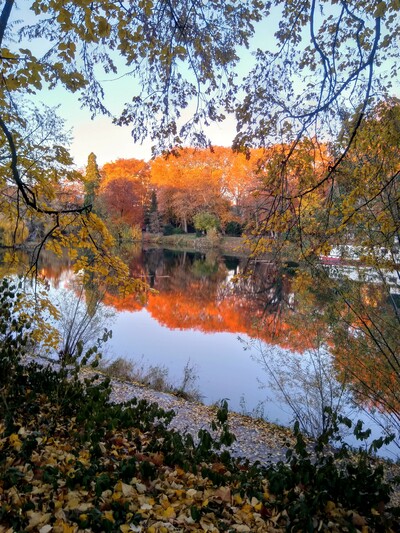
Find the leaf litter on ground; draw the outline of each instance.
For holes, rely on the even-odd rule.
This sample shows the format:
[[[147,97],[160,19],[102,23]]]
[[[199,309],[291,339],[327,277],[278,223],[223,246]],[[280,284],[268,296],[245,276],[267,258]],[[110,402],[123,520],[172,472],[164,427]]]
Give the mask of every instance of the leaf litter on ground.
[[[59,403],[49,394],[33,394],[27,387],[17,409],[13,414],[12,426],[4,419],[0,425],[0,532],[29,531],[63,533],[83,531],[109,531],[161,533],[173,531],[214,532],[275,532],[288,530],[301,531],[301,526],[285,508],[293,505],[293,493],[299,506],[304,502],[309,489],[306,482],[299,480],[294,491],[288,491],[278,498],[273,492],[266,472],[261,465],[232,458],[224,449],[222,437],[215,440],[205,429],[195,444],[192,437],[167,427],[172,415],[142,400],[135,399],[114,409],[115,404],[93,393],[96,386],[89,384],[90,394],[84,389],[75,406]],[[397,531],[396,518],[389,513],[384,504],[374,506],[364,515],[353,508],[345,508],[340,502],[328,500],[324,505],[317,507],[310,519],[310,531]],[[224,417],[214,428],[222,434],[226,429]],[[86,400],[95,411],[90,411],[82,402]]]

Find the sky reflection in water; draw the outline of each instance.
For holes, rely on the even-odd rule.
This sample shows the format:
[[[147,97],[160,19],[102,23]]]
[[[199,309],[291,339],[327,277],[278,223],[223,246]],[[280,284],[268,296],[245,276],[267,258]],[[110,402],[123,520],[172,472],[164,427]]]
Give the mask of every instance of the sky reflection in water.
[[[265,378],[259,364],[251,358],[252,350],[244,350],[244,343],[238,340],[238,335],[231,333],[206,333],[199,331],[170,329],[158,323],[144,308],[138,312],[125,312],[119,313],[113,326],[113,337],[109,342],[110,355],[120,356],[139,361],[142,357],[151,364],[164,365],[169,369],[169,375],[173,383],[179,384],[185,365],[189,359],[196,369],[199,389],[204,397],[205,403],[210,404],[227,397],[231,410],[241,411],[241,397],[245,402],[246,409],[250,411],[256,408],[258,403],[265,400],[268,391],[260,389],[258,380]],[[287,424],[291,417],[276,404],[270,401],[263,414],[271,421],[279,420]],[[251,339],[245,335],[240,336],[245,342]]]

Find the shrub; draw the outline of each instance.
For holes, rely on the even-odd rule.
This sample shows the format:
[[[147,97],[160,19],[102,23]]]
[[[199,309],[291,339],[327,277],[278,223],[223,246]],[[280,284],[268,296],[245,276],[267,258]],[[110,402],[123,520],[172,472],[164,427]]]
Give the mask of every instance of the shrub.
[[[243,231],[243,225],[236,221],[228,221],[225,227],[225,234],[229,236],[239,237],[242,235]]]
[[[198,212],[193,218],[194,226],[197,231],[204,231],[208,234],[212,230],[216,231],[219,227],[219,220],[217,216],[212,213],[206,212]]]
[[[359,450],[356,454],[342,441],[340,425],[344,425],[348,428],[352,427],[351,420],[337,415],[332,410],[327,409],[327,416],[331,421],[329,428],[317,438],[313,446],[305,440],[300,430],[300,425],[297,421],[293,429],[296,439],[296,445],[287,451],[287,462],[281,461],[265,470],[271,491],[275,496],[274,505],[287,513],[290,531],[312,531],[318,528],[316,517],[326,514],[328,519],[343,514],[341,518],[344,526],[354,525],[352,514],[357,513],[363,516],[370,516],[370,524],[381,530],[385,520],[379,511],[388,503],[392,486],[386,481],[382,464],[377,466],[370,453],[377,451],[381,446],[390,442],[391,438],[386,437],[373,441],[368,450]],[[354,426],[354,434],[358,440],[364,440],[370,436],[370,430],[363,431],[361,421]],[[352,509],[351,514],[340,513],[340,509]]]
[[[163,235],[166,236],[172,235],[173,233],[174,226],[173,226],[170,224],[165,224],[163,228]]]
[[[163,228],[163,234],[164,236],[175,235],[179,235],[184,234],[184,231],[182,229],[182,228],[174,226],[171,224],[165,224]]]

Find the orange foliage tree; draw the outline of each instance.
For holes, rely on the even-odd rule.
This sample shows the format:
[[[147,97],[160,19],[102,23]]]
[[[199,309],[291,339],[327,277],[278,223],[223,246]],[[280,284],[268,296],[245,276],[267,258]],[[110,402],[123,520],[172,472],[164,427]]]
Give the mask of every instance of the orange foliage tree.
[[[114,162],[105,164],[102,169],[103,177],[100,185],[99,198],[105,218],[109,218],[115,227],[119,228],[123,225],[131,227],[136,225],[142,227],[144,220],[144,212],[149,196],[149,171],[148,164],[141,160],[131,159],[120,159]]]
[[[151,183],[157,188],[159,210],[166,220],[176,221],[187,233],[189,224],[193,223],[193,216],[202,211],[206,211],[217,216],[222,225],[242,214],[241,206],[244,202],[244,198],[251,189],[251,184],[254,179],[256,156],[247,159],[244,154],[234,154],[230,148],[220,147],[198,150],[191,148],[185,148],[179,151],[177,156],[159,157],[154,160],[151,165]]]

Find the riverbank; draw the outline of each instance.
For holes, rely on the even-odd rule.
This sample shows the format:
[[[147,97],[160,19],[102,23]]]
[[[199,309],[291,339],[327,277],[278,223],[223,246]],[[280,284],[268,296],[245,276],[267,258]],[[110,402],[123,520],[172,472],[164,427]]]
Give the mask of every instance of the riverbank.
[[[199,237],[194,234],[184,234],[170,235],[154,234],[143,232],[143,247],[155,246],[182,251],[196,252],[197,251],[202,252],[215,250],[224,255],[234,255],[240,257],[247,257],[250,253],[250,247],[242,237],[234,237],[218,235],[212,238],[205,236]]]
[[[243,462],[247,461],[251,464],[256,463],[267,468],[280,462],[287,463],[287,452],[295,449],[297,441],[292,429],[269,422],[261,418],[256,418],[229,410],[228,419],[229,429],[234,434],[236,439],[228,448],[231,455]],[[199,431],[205,430],[213,434],[212,423],[216,418],[218,406],[208,406],[200,402],[182,398],[171,393],[156,390],[138,382],[123,379],[111,378],[111,391],[110,400],[118,404],[128,402],[134,398],[156,404],[163,409],[167,411],[173,410],[175,414],[169,424],[169,428],[183,434],[190,434],[196,441]],[[391,462],[381,458],[372,459],[376,467],[383,465],[385,469],[385,475],[388,480],[400,479],[400,464]],[[400,514],[400,486],[397,480],[397,488],[391,493],[390,504],[399,508]],[[87,367],[81,370],[82,377],[92,377],[96,373],[91,369]],[[310,439],[305,440],[310,454],[315,443]],[[100,373],[102,379],[107,375]]]
[[[258,461],[264,465],[275,463],[285,459],[287,448],[295,443],[293,432],[288,428],[271,423],[259,418],[254,418],[229,411],[228,419],[230,430],[236,435],[236,440],[229,449],[233,456],[246,459],[252,462]],[[139,383],[112,378],[112,390],[110,398],[112,402],[123,403],[134,398],[143,399],[151,403],[156,403],[165,410],[174,410],[175,415],[171,422],[169,427],[183,433],[189,433],[196,439],[199,430],[206,429],[211,432],[211,422],[216,418],[217,406],[208,406],[202,403],[183,399],[166,392],[157,391]],[[93,370],[83,368],[82,375],[89,376],[94,374]]]
[[[245,423],[228,414],[225,404],[214,410],[120,380],[105,381],[91,370],[56,368],[56,365],[42,366],[33,361],[20,365],[16,359],[1,357],[0,362],[0,384],[4,401],[0,403],[0,531],[38,531],[42,533],[77,533],[87,531],[154,533],[187,532],[277,533],[286,531],[377,532],[396,532],[398,511],[388,506],[390,491],[379,465],[362,456],[338,457],[333,450],[310,456],[300,435],[281,434],[277,427],[269,424]],[[291,463],[267,460],[265,466],[237,460],[223,451],[232,441],[232,430],[246,433],[240,455],[254,453],[253,443],[265,443],[266,434],[270,435],[269,449],[288,447],[295,455]],[[177,431],[172,426],[174,417],[160,405],[176,411]],[[196,440],[187,432],[199,429]]]

